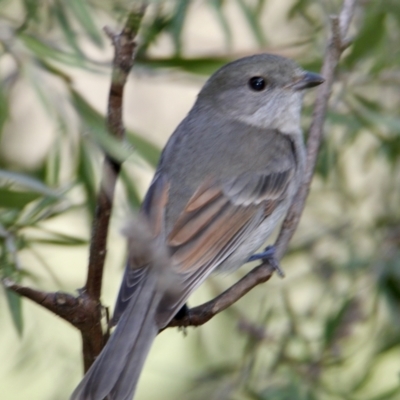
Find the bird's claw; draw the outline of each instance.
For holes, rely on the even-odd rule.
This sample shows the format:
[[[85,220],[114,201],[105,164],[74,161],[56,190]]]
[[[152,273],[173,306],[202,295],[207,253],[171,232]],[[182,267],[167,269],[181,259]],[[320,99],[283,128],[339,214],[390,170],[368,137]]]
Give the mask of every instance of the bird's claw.
[[[284,272],[281,268],[279,262],[275,256],[275,250],[276,252],[275,246],[271,245],[266,247],[263,252],[254,254],[249,258],[247,262],[255,261],[257,260],[268,261],[277,273],[279,277],[283,278],[285,277],[285,273]]]

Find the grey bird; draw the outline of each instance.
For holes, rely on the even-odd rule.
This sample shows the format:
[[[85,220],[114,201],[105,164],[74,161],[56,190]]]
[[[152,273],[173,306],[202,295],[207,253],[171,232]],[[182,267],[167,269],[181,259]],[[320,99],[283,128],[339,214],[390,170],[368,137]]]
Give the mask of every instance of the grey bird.
[[[166,326],[186,302],[190,294],[214,271],[234,271],[246,262],[265,242],[278,223],[285,215],[303,178],[305,159],[305,150],[300,124],[303,90],[321,84],[324,79],[317,74],[304,71],[295,62],[277,55],[261,54],[237,60],[226,65],[211,76],[200,92],[194,106],[172,135],[163,151],[153,180],[142,205],[141,214],[146,220],[142,242],[134,237],[129,238],[129,258],[115,308],[114,321],[119,323],[107,344],[72,395],[71,400],[132,400],[142,368],[152,343],[159,331]]]

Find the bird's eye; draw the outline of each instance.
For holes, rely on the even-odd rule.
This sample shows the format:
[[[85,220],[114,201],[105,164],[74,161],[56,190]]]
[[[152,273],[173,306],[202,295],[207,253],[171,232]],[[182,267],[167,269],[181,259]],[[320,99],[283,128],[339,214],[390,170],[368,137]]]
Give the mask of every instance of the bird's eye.
[[[267,83],[265,79],[262,77],[257,76],[250,78],[250,79],[248,83],[251,89],[252,89],[255,91],[261,91],[265,89]]]

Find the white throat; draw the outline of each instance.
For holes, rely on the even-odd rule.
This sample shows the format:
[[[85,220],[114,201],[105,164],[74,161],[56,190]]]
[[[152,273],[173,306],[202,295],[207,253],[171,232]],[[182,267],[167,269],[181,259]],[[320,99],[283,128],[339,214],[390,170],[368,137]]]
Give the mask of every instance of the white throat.
[[[283,99],[281,95],[271,93],[268,99],[268,101],[259,108],[253,114],[247,115],[237,115],[236,118],[242,121],[260,128],[276,129],[283,133],[292,134],[301,134],[301,128],[300,123],[302,100],[303,96],[301,92],[288,92]]]

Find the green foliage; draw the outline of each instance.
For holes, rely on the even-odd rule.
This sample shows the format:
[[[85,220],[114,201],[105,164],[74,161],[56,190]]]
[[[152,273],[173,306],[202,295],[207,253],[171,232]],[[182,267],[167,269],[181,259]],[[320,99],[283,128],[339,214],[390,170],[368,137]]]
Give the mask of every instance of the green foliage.
[[[400,107],[400,3],[396,0],[361,2],[355,17],[353,43],[345,53],[340,66],[325,125],[326,136],[322,146],[313,185],[301,226],[283,265],[289,278],[280,283],[272,282],[253,291],[213,323],[217,329],[210,335],[205,326],[195,332],[204,341],[192,350],[198,373],[191,390],[184,398],[203,399],[379,400],[400,398],[398,379],[390,379],[384,371],[399,372],[390,360],[400,354],[400,120],[398,111]],[[125,219],[129,208],[138,209],[143,191],[135,177],[153,173],[161,149],[142,133],[128,125],[126,143],[121,143],[109,134],[105,125],[106,109],[100,110],[92,105],[89,91],[74,84],[74,71],[100,76],[110,76],[110,55],[101,53],[111,45],[101,31],[102,25],[121,26],[132,1],[0,0],[0,169],[0,276],[40,287],[48,287],[47,276],[54,286],[58,272],[56,262],[43,256],[45,248],[58,249],[61,259],[89,243],[90,217],[94,212],[102,154],[106,152],[124,163],[120,178],[122,189],[116,202],[115,214]],[[317,70],[321,65],[327,37],[328,14],[338,12],[340,1],[298,0],[286,3],[283,24],[290,26],[291,35],[284,45],[270,34],[264,22],[274,23],[266,13],[270,2],[259,0],[203,0],[198,2],[172,0],[153,2],[142,27],[135,67],[143,73],[158,74],[157,79],[172,71],[197,82],[237,55],[237,39],[245,30],[255,42],[247,54],[265,50],[266,43],[274,50],[291,56],[307,69]],[[10,126],[14,126],[17,106],[29,92],[42,109],[53,138],[52,144],[36,165],[22,165],[4,151],[13,138]],[[188,54],[188,25],[201,4],[214,17],[226,47],[208,54]],[[25,335],[26,320],[21,299],[6,289],[0,303],[5,303],[18,334]],[[63,231],[55,222],[67,219],[76,214],[87,226],[86,231]],[[228,355],[207,354],[207,343],[217,343],[222,347],[229,341]],[[304,128],[306,133],[311,117],[313,99],[307,97],[304,112]],[[25,122],[26,136],[40,143],[42,132],[30,131],[30,122]],[[164,40],[170,45],[169,54],[161,56],[153,50]],[[43,270],[31,268],[27,260],[37,259]],[[62,386],[52,398],[65,397]],[[240,25],[233,15],[232,10],[241,16]]]

